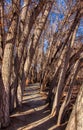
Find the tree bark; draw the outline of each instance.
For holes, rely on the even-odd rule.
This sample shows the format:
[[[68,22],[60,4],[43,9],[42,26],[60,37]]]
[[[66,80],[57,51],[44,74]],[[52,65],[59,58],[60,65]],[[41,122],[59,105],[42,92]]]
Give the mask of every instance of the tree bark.
[[[83,128],[83,84],[80,89],[80,91],[78,95],[77,99],[72,112],[67,126],[66,129],[67,130],[82,130]]]
[[[29,51],[29,55],[26,60],[24,69],[25,71],[25,73],[26,77],[29,71],[30,67],[30,66],[32,62],[35,52],[36,49],[40,38],[42,32],[46,22],[48,16],[51,8],[53,4],[53,1],[55,0],[50,0],[52,1],[48,1],[46,6],[43,12],[44,12],[40,18],[39,17],[39,21],[36,25],[33,36],[32,35],[32,40],[31,45]]]
[[[59,109],[60,105],[59,107],[60,103],[60,99],[62,91],[64,87],[64,81],[67,68],[68,64],[69,56],[69,50],[67,50],[71,48],[65,47],[63,51],[63,57],[62,64],[61,71],[58,84],[57,87],[56,93],[54,99],[53,103],[52,110],[51,114],[53,115],[58,114],[59,110]]]
[[[3,0],[1,0],[0,3],[0,73],[1,71],[1,67],[3,55],[4,49],[4,4]]]
[[[73,87],[75,80],[76,77],[78,73],[80,65],[80,58],[75,64],[73,70],[70,75],[71,75],[70,78],[69,83],[70,81],[68,91],[66,96],[61,106],[59,113],[57,124],[60,125],[60,124],[62,120],[67,107],[70,101]]]
[[[25,21],[26,24],[24,24],[24,29],[20,39],[19,45],[18,46],[16,59],[17,63],[17,76],[18,74],[17,79],[17,83],[18,81],[16,88],[18,90],[16,90],[18,94],[17,95],[17,105],[18,107],[22,105],[22,103],[20,99],[21,99],[22,95],[22,90],[21,92],[22,89],[20,84],[19,86],[19,81],[21,85],[22,80],[21,82],[20,77],[23,75],[20,75],[21,66],[20,62],[21,64],[23,54],[25,49],[25,46],[28,40],[28,37],[33,26],[33,24],[34,24],[36,19],[40,13],[43,8],[44,4],[45,1],[45,5],[47,1],[43,0],[44,1],[40,0],[37,6],[38,7],[34,7],[33,9],[27,11],[27,17]],[[25,78],[25,75],[24,76]]]
[[[10,93],[10,86],[11,72],[12,62],[13,52],[15,40],[16,35],[16,31],[18,20],[18,14],[17,16],[19,5],[19,0],[15,1],[17,0],[14,0],[13,3],[13,19],[7,35],[5,48],[4,51],[3,61],[2,68],[2,76],[3,84],[2,88],[3,86],[2,101],[2,109],[1,109],[3,117],[2,116],[2,121],[1,123],[2,127],[6,127],[8,126],[10,121],[9,113],[10,99],[10,95],[9,97]]]

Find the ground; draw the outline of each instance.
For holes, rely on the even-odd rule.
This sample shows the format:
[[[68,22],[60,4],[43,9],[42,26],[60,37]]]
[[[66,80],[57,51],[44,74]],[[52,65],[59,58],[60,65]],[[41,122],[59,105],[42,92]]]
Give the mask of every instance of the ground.
[[[27,87],[26,87],[24,92],[22,104],[22,108],[18,109],[15,110],[10,117],[11,117],[10,120],[11,118],[11,123],[9,127],[4,129],[5,130],[64,130],[64,125],[62,128],[61,126],[57,127],[56,126],[56,117],[52,117],[50,114],[50,110],[48,106],[48,103],[46,103],[46,98],[47,98],[45,94],[44,93],[40,93],[40,88],[38,83],[30,85]]]

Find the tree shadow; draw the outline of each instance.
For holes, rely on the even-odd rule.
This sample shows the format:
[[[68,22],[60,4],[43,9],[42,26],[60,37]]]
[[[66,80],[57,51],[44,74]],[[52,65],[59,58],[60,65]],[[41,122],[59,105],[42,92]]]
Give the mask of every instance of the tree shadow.
[[[22,108],[18,109],[12,113],[11,117],[10,115],[11,121],[11,123],[9,127],[4,129],[7,130],[40,130],[38,129],[43,130],[48,130],[54,126],[55,124],[56,126],[56,117],[52,117],[50,114],[50,108],[48,107],[48,103],[45,103],[45,99],[42,99],[42,95],[40,94],[41,99],[39,100],[38,101],[39,97],[36,97],[36,100],[34,95],[32,99],[32,95],[31,97],[32,101],[28,102],[28,97],[27,95],[27,99],[25,104],[24,102]],[[58,128],[55,130],[61,130],[63,129],[58,129]],[[27,94],[28,96],[28,91]]]

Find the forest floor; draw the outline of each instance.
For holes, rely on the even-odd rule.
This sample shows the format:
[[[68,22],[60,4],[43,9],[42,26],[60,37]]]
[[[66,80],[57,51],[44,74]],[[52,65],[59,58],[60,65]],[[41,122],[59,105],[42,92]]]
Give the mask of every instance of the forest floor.
[[[6,130],[63,130],[65,129],[64,126],[56,126],[56,118],[51,116],[50,114],[50,110],[48,106],[48,103],[46,103],[46,99],[47,97],[44,93],[40,93],[40,88],[38,83],[30,85],[27,87],[26,87],[24,92],[22,104],[22,108],[18,109],[17,109],[12,113],[10,117],[11,117],[10,120],[11,118],[11,123],[9,127],[7,128],[4,129]]]

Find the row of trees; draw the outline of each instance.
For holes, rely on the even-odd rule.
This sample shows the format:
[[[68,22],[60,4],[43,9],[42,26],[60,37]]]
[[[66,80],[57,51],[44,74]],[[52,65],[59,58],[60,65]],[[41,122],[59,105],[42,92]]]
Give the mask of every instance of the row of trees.
[[[4,41],[3,45],[6,47],[2,48],[1,49],[3,54],[2,57],[3,57],[1,63],[2,61],[1,68],[1,86],[2,94],[1,96],[2,98],[0,106],[1,114],[1,121],[2,127],[4,127],[8,126],[10,121],[9,117],[10,113],[14,108],[14,103],[16,106],[17,107],[22,105],[22,97],[24,82],[27,76],[30,65],[32,61],[32,59],[35,53],[35,50],[37,46],[38,42],[44,27],[51,8],[54,1],[55,0],[40,0],[39,2],[37,1],[25,0],[23,4],[23,7],[21,7],[21,3],[20,0],[12,0],[12,2],[9,8],[10,8],[11,13],[10,16],[11,20],[7,19],[8,18],[5,19],[4,14],[5,4],[6,4],[4,0],[0,1],[1,11],[1,16],[2,14],[1,20],[4,17],[4,19],[1,24],[1,29],[3,26],[5,33],[3,36],[0,37],[3,43],[2,37],[3,37]],[[31,42],[29,46],[29,56],[27,53],[27,42],[29,38],[30,32],[31,34],[31,36],[29,41]],[[6,21],[9,23],[9,27],[8,25],[4,27],[4,25]],[[32,33],[31,31],[32,29]],[[2,47],[2,43],[1,44]]]
[[[57,115],[58,119],[57,120],[57,124],[60,124],[64,118],[65,112],[66,114],[69,106],[71,106],[71,99],[74,103],[77,93],[74,93],[74,89],[79,90],[75,86],[74,82],[78,74],[83,67],[83,44],[81,44],[82,40],[82,36],[79,36],[78,28],[81,26],[83,13],[83,2],[80,0],[75,0],[64,1],[64,5],[61,7],[59,2],[54,0],[39,0],[41,1],[33,0],[26,0],[22,1],[18,0],[12,0],[9,4],[9,2],[5,0],[1,0],[0,3],[0,99],[1,97],[0,104],[0,121],[2,127],[7,127],[10,122],[10,114],[14,109],[16,107],[22,107],[22,101],[23,91],[26,84],[26,80],[27,78],[31,80],[31,82],[40,82],[41,86],[41,91],[48,90],[48,100],[51,107],[51,115]],[[75,94],[74,101],[72,95]],[[54,18],[54,13],[56,15]],[[66,8],[66,13],[65,11]]]
[[[77,84],[74,84],[76,77],[79,71],[81,71],[83,63],[83,44],[79,44],[78,46],[80,47],[74,47],[76,46],[75,41],[78,28],[83,14],[83,12],[82,8],[81,3],[77,2],[71,9],[72,10],[68,10],[68,14],[66,14],[64,18],[61,22],[60,27],[58,30],[58,32],[54,34],[53,40],[51,44],[51,46],[48,50],[48,58],[45,63],[44,66],[44,72],[43,70],[44,75],[42,79],[43,88],[42,89],[44,90],[48,84],[48,82],[50,87],[49,90],[49,94],[48,99],[50,103],[51,107],[51,114],[54,115],[58,116],[57,123],[59,125],[60,125],[64,118],[65,113],[66,114],[69,107],[72,102],[72,99],[74,103],[76,98],[73,99],[73,95],[76,95],[74,94],[75,89],[79,89],[74,87]],[[53,98],[52,96],[53,94]],[[70,22],[71,21],[73,22]]]

